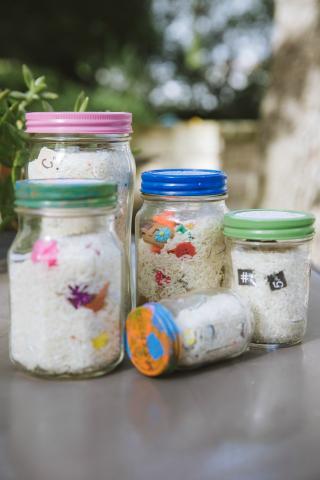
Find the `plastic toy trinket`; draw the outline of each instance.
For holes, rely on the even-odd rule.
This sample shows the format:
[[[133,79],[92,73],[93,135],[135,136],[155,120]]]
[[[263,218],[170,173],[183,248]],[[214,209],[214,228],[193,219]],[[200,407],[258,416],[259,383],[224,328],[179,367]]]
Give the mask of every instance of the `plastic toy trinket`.
[[[174,232],[172,228],[162,225],[158,223],[154,223],[152,224],[148,224],[141,229],[142,237],[145,242],[160,247],[162,247],[168,240],[174,236]]]

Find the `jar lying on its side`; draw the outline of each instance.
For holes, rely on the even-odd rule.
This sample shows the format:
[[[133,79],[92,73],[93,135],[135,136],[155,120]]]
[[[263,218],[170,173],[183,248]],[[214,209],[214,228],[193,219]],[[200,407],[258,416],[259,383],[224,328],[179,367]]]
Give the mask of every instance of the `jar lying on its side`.
[[[123,358],[122,325],[122,272],[123,256],[121,247],[114,230],[114,210],[116,203],[116,185],[97,180],[52,180],[32,181],[28,180],[16,183],[16,209],[19,215],[19,230],[9,253],[10,294],[11,306],[10,351],[11,360],[19,367],[39,375],[65,377],[88,377],[101,375],[113,369]]]
[[[223,218],[226,211],[225,201],[227,189],[226,176],[223,171],[188,169],[168,169],[143,172],[141,190],[144,203],[136,217],[137,293],[137,304],[141,305],[147,301],[157,301],[161,299],[185,294],[192,291],[217,288],[223,284],[225,264],[225,245],[223,233]]]
[[[190,294],[182,297],[163,300],[158,303],[148,303],[133,310],[129,315],[126,322],[127,348],[128,354],[135,367],[142,373],[148,376],[157,376],[178,369],[193,368],[220,360],[238,356],[247,349],[252,334],[252,316],[250,310],[242,300],[231,291],[221,289],[214,292],[202,292]]]
[[[309,292],[309,282],[311,261],[310,254],[310,248],[314,230],[314,216],[303,212],[268,210],[244,210],[227,213],[225,217],[224,226],[225,235],[230,239],[229,244],[232,267],[232,288],[248,300],[253,310],[255,324],[252,342],[257,346],[273,348],[280,346],[289,346],[301,342],[305,333],[307,321],[307,311]]]
[[[115,219],[115,228],[118,236],[124,247],[126,275],[125,273],[124,299],[126,315],[131,310],[130,263],[131,230],[135,169],[135,163],[130,148],[132,114],[125,112],[31,112],[26,114],[26,130],[30,135],[30,154],[27,172],[29,179],[98,179],[117,184],[118,188],[118,207]]]

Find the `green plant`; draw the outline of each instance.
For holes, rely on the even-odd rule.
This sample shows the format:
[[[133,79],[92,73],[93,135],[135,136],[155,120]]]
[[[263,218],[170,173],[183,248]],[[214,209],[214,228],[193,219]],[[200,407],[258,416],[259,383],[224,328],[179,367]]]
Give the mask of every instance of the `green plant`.
[[[86,111],[89,101],[89,97],[87,97],[83,91],[81,91],[76,100],[74,106],[74,111],[77,112],[82,112]]]
[[[0,91],[0,231],[13,224],[15,220],[14,203],[14,186],[15,182],[23,177],[23,171],[28,159],[27,136],[24,132],[25,122],[25,113],[29,110],[35,108],[38,110],[50,111],[54,110],[50,102],[58,98],[57,94],[48,90],[45,77],[41,76],[37,78],[34,77],[30,69],[24,64],[22,70],[23,79],[27,90],[23,92],[6,89]],[[84,92],[81,92],[76,100],[74,107],[74,111],[85,111],[88,104],[89,98],[85,96]]]

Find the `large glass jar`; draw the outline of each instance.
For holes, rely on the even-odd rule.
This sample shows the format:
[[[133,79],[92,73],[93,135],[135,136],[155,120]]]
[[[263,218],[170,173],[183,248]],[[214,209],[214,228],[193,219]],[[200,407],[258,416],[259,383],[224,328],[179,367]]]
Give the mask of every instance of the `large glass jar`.
[[[216,288],[223,284],[225,267],[225,245],[223,233],[223,218],[226,211],[225,201],[227,189],[226,176],[223,172],[214,170],[172,169],[174,170],[156,170],[142,173],[141,191],[144,202],[136,217],[136,254],[137,304],[140,305],[147,301],[157,301],[161,299],[184,294],[193,291]]]
[[[307,322],[307,312],[309,293],[309,282],[311,263],[310,252],[311,242],[314,231],[314,215],[303,212],[268,210],[244,210],[226,213],[224,231],[229,240],[228,250],[230,250],[231,264],[231,276],[230,283],[232,288],[248,300],[253,311],[255,324],[252,341],[255,346],[270,348],[293,345],[301,342],[305,333]]]
[[[26,130],[30,135],[30,160],[27,170],[28,179],[47,179],[62,178],[85,179],[101,179],[118,185],[118,209],[116,215],[115,226],[119,239],[124,244],[126,272],[125,279],[126,283],[124,303],[126,312],[130,311],[131,305],[130,264],[130,250],[134,184],[135,172],[135,163],[130,148],[130,141],[132,114],[123,112],[86,112],[82,113],[74,112],[33,112],[26,115]]]
[[[148,376],[157,376],[178,369],[193,368],[220,360],[237,356],[247,349],[252,334],[252,316],[249,308],[239,297],[229,290],[218,290],[210,292],[198,292],[175,298],[164,300],[158,303],[148,303],[133,310],[129,315],[126,322],[127,351],[132,362],[139,371]]]
[[[101,375],[112,370],[123,358],[122,326],[123,321],[122,290],[123,255],[121,246],[114,230],[114,214],[116,202],[116,185],[97,180],[49,180],[35,181],[27,180],[16,183],[16,209],[19,215],[19,230],[9,253],[10,299],[11,306],[10,355],[14,364],[37,375],[64,377],[88,377]]]

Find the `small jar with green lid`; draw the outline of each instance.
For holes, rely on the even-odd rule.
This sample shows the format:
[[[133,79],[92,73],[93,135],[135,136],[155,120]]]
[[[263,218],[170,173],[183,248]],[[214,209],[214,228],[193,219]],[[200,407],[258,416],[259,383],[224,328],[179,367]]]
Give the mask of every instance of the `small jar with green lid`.
[[[38,375],[61,377],[91,377],[105,374],[119,364],[123,357],[122,327],[123,321],[122,303],[123,287],[123,255],[121,246],[114,230],[114,216],[117,199],[117,186],[98,180],[28,180],[17,182],[15,207],[19,217],[19,229],[9,253],[10,296],[11,312],[10,341],[10,358],[16,366]]]
[[[311,242],[314,234],[314,215],[305,212],[256,209],[234,211],[225,215],[224,222],[224,233],[228,240],[231,264],[230,271],[230,282],[234,290],[248,299],[254,314],[254,331],[252,339],[253,345],[267,347],[290,346],[301,342],[305,333],[307,321],[307,311],[309,292],[309,282],[311,262],[310,253]]]

